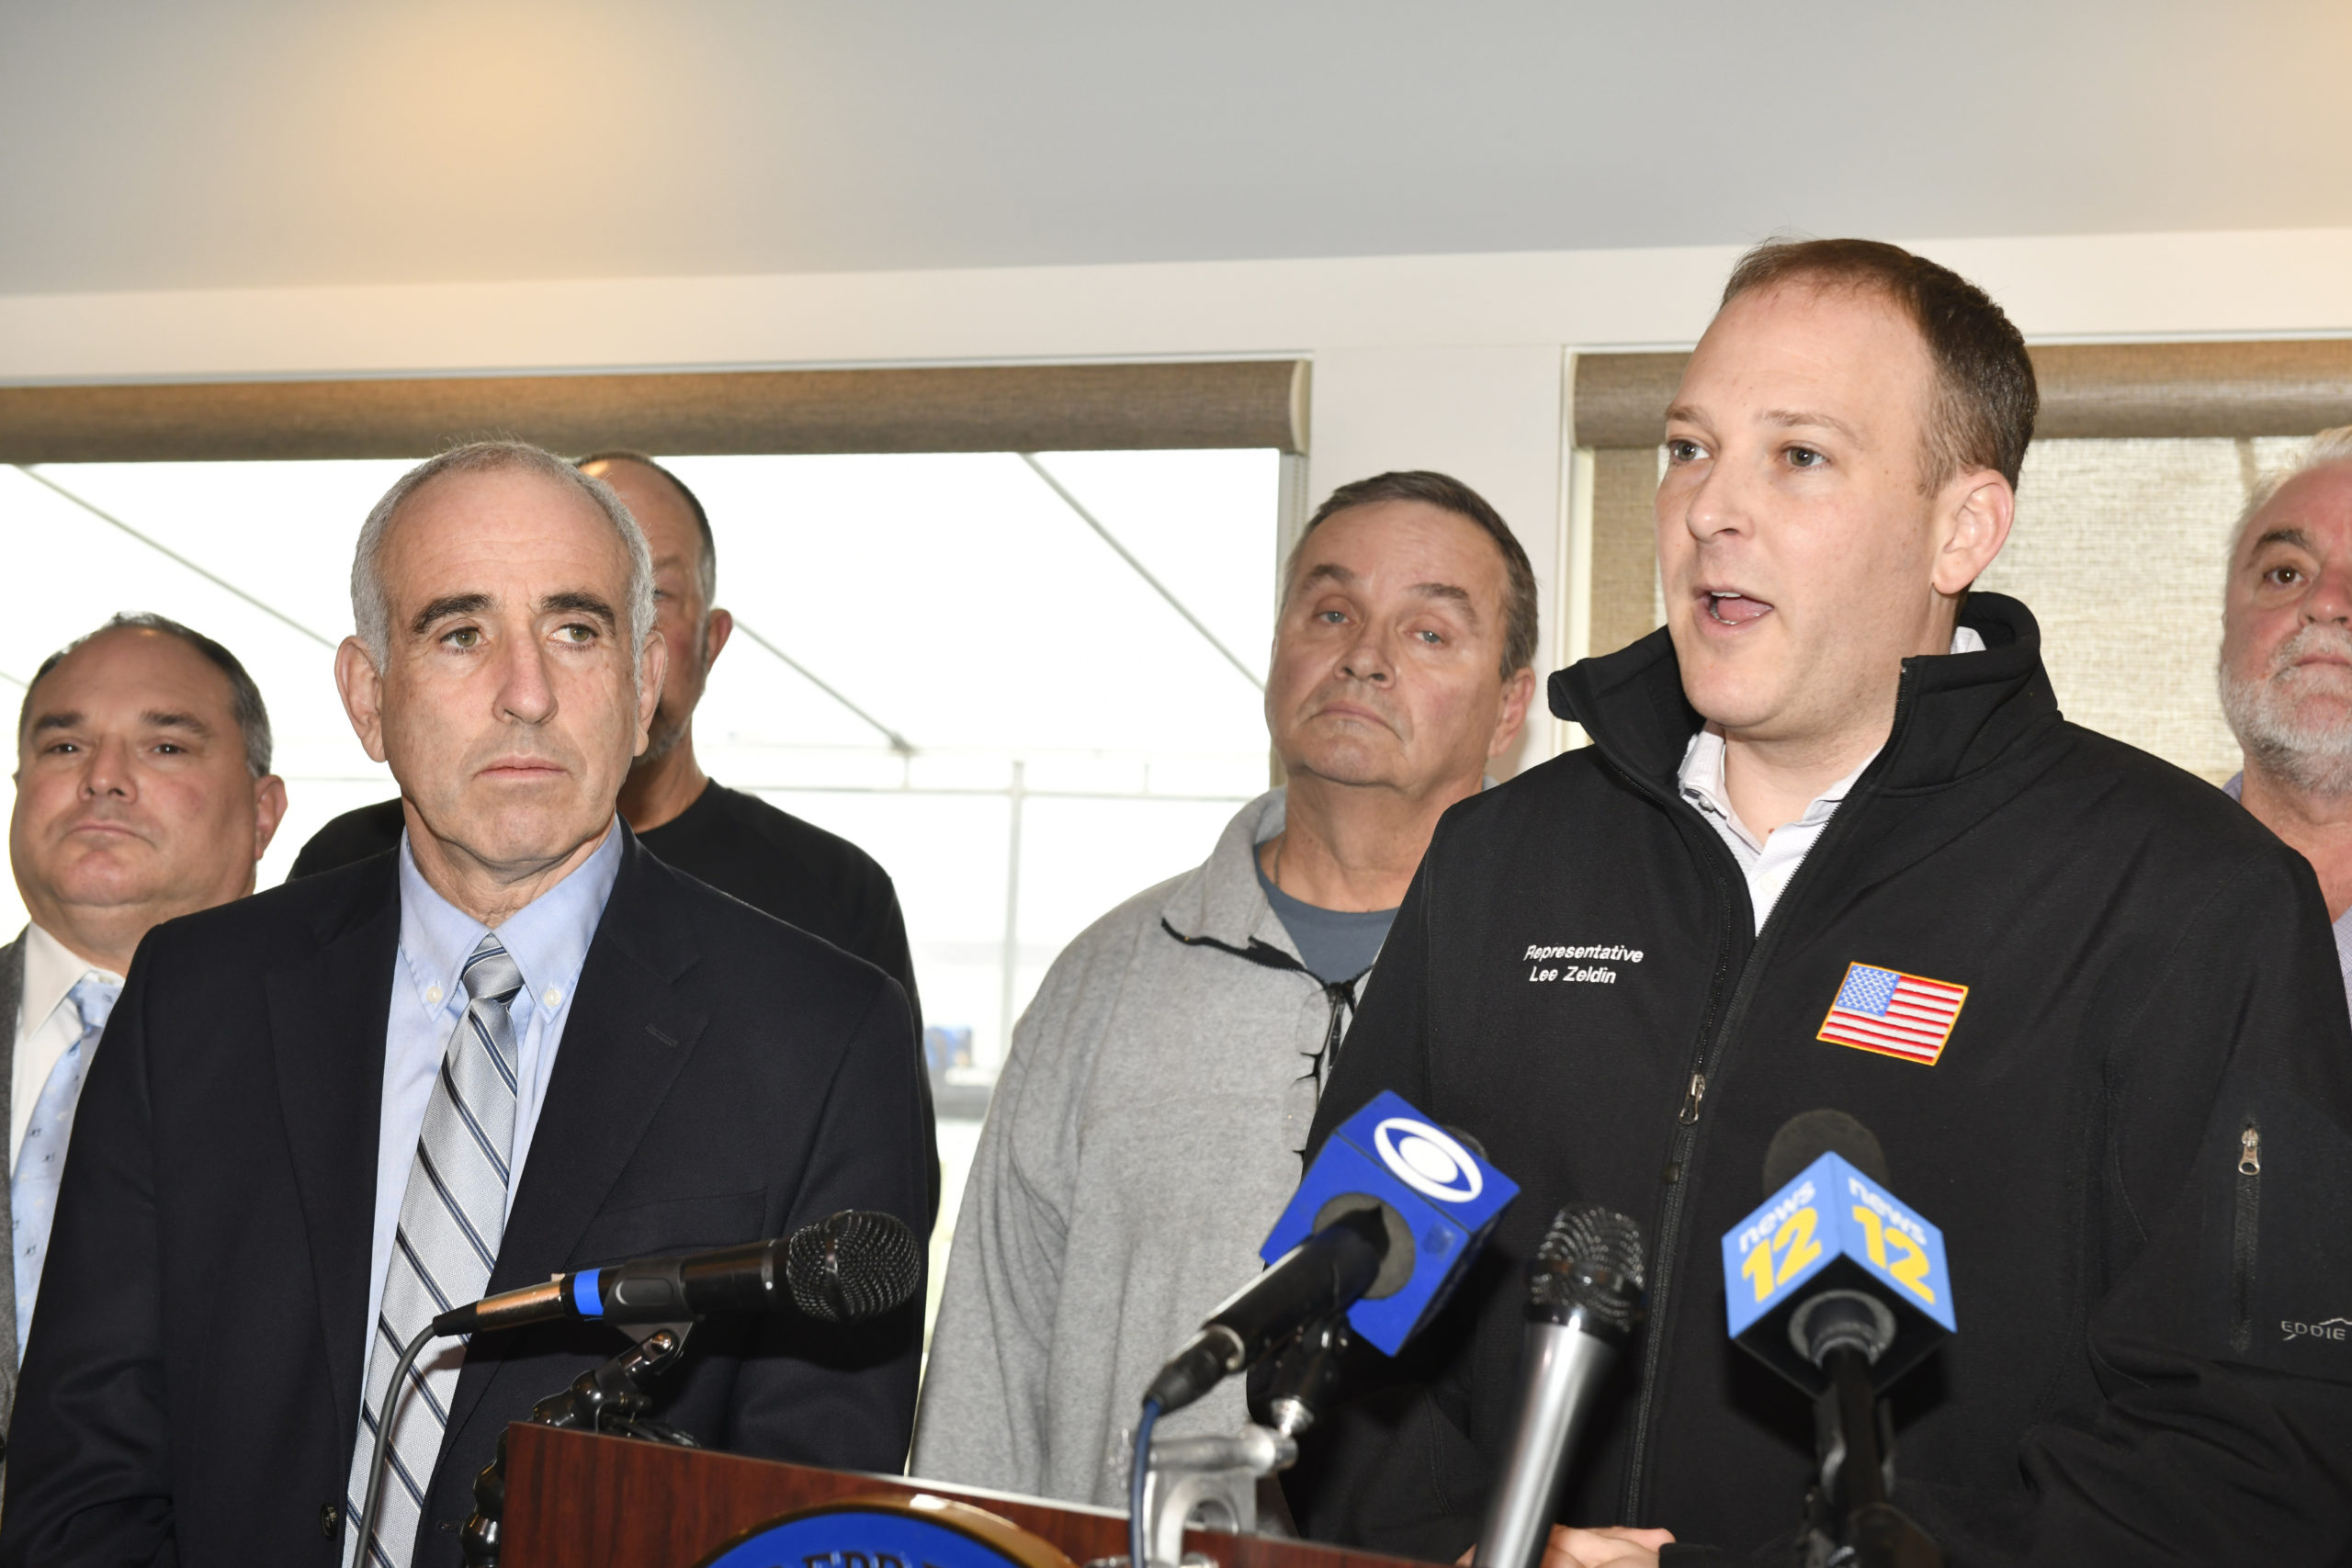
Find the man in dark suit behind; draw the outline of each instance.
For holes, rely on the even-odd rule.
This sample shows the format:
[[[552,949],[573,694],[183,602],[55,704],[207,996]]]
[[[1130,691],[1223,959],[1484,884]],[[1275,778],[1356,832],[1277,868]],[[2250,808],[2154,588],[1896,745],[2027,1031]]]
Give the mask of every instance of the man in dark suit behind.
[[[141,947],[84,1093],[11,1440],[0,1562],[355,1562],[365,1447],[386,1411],[394,1353],[438,1307],[621,1257],[777,1235],[850,1206],[922,1219],[930,1149],[901,988],[875,968],[667,867],[639,846],[613,806],[630,757],[644,747],[663,673],[645,540],[610,490],[535,447],[490,443],[444,453],[395,485],[363,529],[352,584],[359,634],[338,649],[336,676],[361,741],[401,780],[407,824],[401,851],[158,928]],[[910,1430],[920,1324],[913,1305],[864,1330],[829,1335],[797,1318],[707,1322],[658,1393],[660,1417],[717,1446],[821,1464],[895,1471]],[[453,1565],[472,1483],[504,1425],[624,1345],[612,1329],[554,1325],[437,1342],[390,1404],[393,1461],[370,1562]]]

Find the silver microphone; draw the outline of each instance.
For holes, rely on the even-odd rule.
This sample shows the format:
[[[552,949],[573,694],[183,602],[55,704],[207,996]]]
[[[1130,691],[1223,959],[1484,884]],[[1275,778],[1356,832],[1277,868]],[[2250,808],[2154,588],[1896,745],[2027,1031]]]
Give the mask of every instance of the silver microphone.
[[[1529,1265],[1529,1323],[1522,1359],[1523,1396],[1517,1427],[1503,1472],[1490,1499],[1475,1559],[1475,1568],[1538,1568],[1546,1544],[1566,1470],[1585,1418],[1644,1310],[1645,1258],[1641,1232],[1634,1220],[1596,1205],[1562,1209]]]

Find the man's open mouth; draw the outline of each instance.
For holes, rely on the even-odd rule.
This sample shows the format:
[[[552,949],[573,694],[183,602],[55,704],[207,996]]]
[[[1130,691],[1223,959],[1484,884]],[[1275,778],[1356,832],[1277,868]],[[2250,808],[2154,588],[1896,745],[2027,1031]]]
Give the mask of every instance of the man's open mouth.
[[[1707,615],[1719,624],[1736,626],[1752,624],[1771,612],[1773,605],[1732,591],[1706,591],[1704,594]]]

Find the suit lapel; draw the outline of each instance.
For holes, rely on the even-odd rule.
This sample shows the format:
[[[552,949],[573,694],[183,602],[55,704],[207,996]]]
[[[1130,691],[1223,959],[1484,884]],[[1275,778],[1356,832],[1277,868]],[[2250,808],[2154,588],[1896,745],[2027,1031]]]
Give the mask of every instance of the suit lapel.
[[[632,838],[584,963],[489,1286],[494,1292],[539,1282],[566,1265],[661,1107],[707,1022],[707,1015],[676,996],[676,982],[694,964],[694,954],[664,938],[674,930],[664,869],[648,866],[650,857]],[[502,1371],[498,1357],[468,1358],[452,1401],[448,1432],[458,1432]],[[523,1390],[524,1403],[558,1391]]]
[[[280,1099],[310,1247],[338,1430],[356,1430],[370,1273],[385,1034],[401,925],[397,881],[387,872],[376,888],[354,900],[354,919],[305,960],[265,975],[273,1055]]]
[[[15,1041],[20,1026],[18,1017],[23,993],[26,940],[22,932],[17,940],[0,950],[0,1128],[11,1125]],[[0,1380],[0,1431],[12,1413],[17,1366],[14,1291],[11,1287],[0,1292],[0,1368],[5,1368],[6,1377]],[[12,1165],[0,1161],[0,1257],[13,1258],[15,1253],[12,1213]]]

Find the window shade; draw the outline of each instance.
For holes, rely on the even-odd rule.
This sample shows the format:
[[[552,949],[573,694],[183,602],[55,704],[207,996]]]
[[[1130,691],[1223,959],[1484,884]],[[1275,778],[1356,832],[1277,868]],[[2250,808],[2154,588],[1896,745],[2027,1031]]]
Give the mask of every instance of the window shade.
[[[0,388],[0,463],[420,457],[464,439],[511,435],[568,453],[618,446],[673,455],[709,455],[1258,448],[1306,451],[1307,363],[1289,360],[180,383]]]

